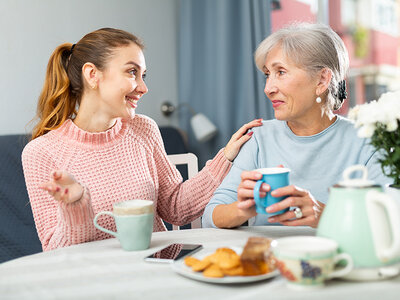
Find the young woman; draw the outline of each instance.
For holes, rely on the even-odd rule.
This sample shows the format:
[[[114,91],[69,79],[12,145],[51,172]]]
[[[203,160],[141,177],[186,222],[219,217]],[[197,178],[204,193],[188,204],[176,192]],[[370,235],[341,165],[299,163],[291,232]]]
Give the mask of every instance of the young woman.
[[[154,231],[166,230],[162,220],[179,225],[188,223],[201,215],[206,204],[228,171],[240,148],[252,136],[246,133],[249,128],[261,125],[261,121],[256,120],[245,125],[234,135],[225,148],[220,150],[213,160],[209,161],[197,176],[183,183],[181,175],[167,157],[159,130],[154,121],[144,115],[135,115],[135,110],[141,97],[149,91],[145,83],[146,67],[142,43],[136,36],[121,30],[104,28],[85,35],[77,44],[63,44],[56,48],[49,60],[45,82],[38,104],[38,123],[33,132],[32,141],[23,149],[22,160],[27,188],[38,233],[44,250],[48,250],[84,242],[108,238],[108,234],[94,228],[93,217],[98,211],[111,210],[113,203],[131,199],[143,199],[155,201]],[[99,222],[101,226],[115,231],[114,221],[104,218]]]

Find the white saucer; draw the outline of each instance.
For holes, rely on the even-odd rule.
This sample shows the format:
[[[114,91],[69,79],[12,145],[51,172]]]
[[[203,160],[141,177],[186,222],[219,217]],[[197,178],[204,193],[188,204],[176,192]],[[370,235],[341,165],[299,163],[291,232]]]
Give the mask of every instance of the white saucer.
[[[356,268],[353,270],[348,274],[346,276],[340,277],[342,279],[358,281],[365,281],[380,280],[387,279],[393,277],[394,277],[400,274],[400,264],[393,264],[395,265],[381,267],[371,268]]]

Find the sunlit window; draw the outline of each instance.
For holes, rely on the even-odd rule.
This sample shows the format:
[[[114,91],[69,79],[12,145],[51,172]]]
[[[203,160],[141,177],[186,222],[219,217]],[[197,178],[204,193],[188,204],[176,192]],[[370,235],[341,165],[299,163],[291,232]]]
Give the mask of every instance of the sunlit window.
[[[357,4],[357,0],[343,0],[342,3],[341,9],[342,17],[342,22],[347,25],[354,25],[356,22],[356,13],[357,9],[356,8]]]
[[[373,0],[373,28],[380,31],[393,35],[399,35],[398,28],[398,22],[396,14],[396,10],[397,8],[395,0]]]

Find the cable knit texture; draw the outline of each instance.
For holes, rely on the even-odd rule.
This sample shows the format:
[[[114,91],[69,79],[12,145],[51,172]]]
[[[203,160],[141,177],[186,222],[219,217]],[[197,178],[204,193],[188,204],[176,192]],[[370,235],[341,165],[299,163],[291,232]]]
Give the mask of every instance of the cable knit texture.
[[[21,155],[26,183],[38,234],[44,251],[75,244],[113,237],[95,228],[93,224],[93,218],[99,211],[112,211],[113,203],[133,199],[154,200],[155,209],[154,222],[154,231],[166,231],[162,219],[172,224],[181,225],[186,224],[201,216],[205,206],[229,170],[231,164],[225,157],[222,150],[193,178],[182,183],[182,178],[178,170],[168,159],[158,127],[152,119],[142,115],[137,115],[132,120],[118,120],[116,124],[106,132],[92,133],[79,129],[71,120],[67,120],[62,126],[28,143]],[[65,170],[74,176],[76,180],[85,187],[83,198],[71,204],[67,204],[56,201],[51,195],[39,188],[40,184],[47,182],[55,169]],[[110,230],[116,231],[114,219],[102,216],[98,224]]]

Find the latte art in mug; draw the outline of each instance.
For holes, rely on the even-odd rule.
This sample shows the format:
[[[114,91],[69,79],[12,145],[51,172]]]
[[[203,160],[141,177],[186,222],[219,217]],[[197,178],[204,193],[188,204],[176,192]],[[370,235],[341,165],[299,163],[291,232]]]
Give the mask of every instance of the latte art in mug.
[[[114,204],[113,209],[114,214],[117,215],[136,215],[149,214],[154,212],[153,203],[153,201],[145,200],[140,200],[136,199],[134,200],[130,200]]]

